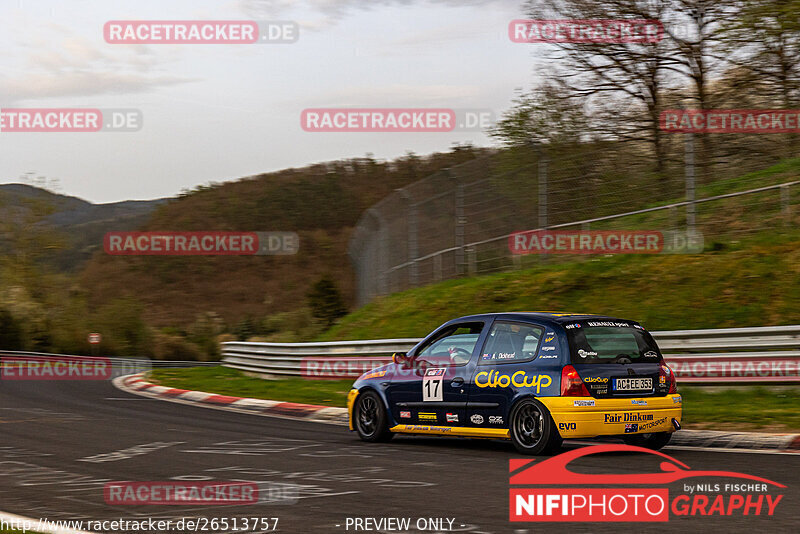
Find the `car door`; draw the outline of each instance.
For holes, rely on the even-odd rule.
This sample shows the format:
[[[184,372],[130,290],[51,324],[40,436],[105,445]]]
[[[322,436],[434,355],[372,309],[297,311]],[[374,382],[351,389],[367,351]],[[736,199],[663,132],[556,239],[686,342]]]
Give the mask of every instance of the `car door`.
[[[438,426],[463,426],[468,395],[468,382],[473,373],[486,324],[480,321],[470,321],[447,325],[433,333],[398,365],[386,392],[394,420],[401,424],[412,424]]]
[[[491,326],[486,336],[483,348],[470,381],[466,426],[486,428],[506,428],[508,424],[509,410],[514,399],[522,390],[538,396],[558,386],[551,373],[545,374],[539,372],[538,360],[549,361],[554,351],[555,333],[547,331],[545,327],[535,324],[502,320],[497,320]]]

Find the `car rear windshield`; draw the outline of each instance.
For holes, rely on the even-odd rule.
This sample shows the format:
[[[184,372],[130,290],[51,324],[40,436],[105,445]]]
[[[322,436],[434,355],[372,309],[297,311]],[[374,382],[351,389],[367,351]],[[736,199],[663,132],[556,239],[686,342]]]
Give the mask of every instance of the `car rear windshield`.
[[[601,321],[587,321],[566,326],[570,347],[572,364],[629,363],[660,362],[661,358],[659,350],[651,335],[640,326],[628,323]]]

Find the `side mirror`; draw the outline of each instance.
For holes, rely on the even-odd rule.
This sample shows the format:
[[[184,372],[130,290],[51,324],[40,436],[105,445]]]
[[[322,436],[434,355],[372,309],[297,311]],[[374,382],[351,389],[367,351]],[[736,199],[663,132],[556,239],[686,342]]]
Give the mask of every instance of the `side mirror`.
[[[406,361],[407,359],[407,353],[395,352],[392,356],[392,362],[396,364],[400,364]]]

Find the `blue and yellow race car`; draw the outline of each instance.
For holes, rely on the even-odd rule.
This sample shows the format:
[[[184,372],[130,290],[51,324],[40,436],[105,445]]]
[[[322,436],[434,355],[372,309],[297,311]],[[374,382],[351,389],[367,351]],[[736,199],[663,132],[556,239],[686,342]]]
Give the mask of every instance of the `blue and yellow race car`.
[[[564,438],[590,438],[600,436],[620,436],[629,444],[659,449],[668,443],[673,432],[681,428],[682,404],[673,372],[665,363],[654,338],[637,322],[595,315],[532,312],[479,314],[452,320],[439,327],[406,354],[395,353],[392,363],[367,372],[356,380],[348,396],[350,429],[356,431],[362,440],[373,442],[388,440],[397,433],[510,439],[520,453],[545,454],[557,450]]]

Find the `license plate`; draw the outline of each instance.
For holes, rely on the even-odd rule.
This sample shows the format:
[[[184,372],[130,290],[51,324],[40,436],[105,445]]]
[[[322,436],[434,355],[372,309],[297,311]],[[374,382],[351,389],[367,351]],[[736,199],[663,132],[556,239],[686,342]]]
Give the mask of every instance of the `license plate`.
[[[615,380],[615,385],[614,387],[615,391],[636,391],[653,390],[653,383],[652,378],[620,378]]]

